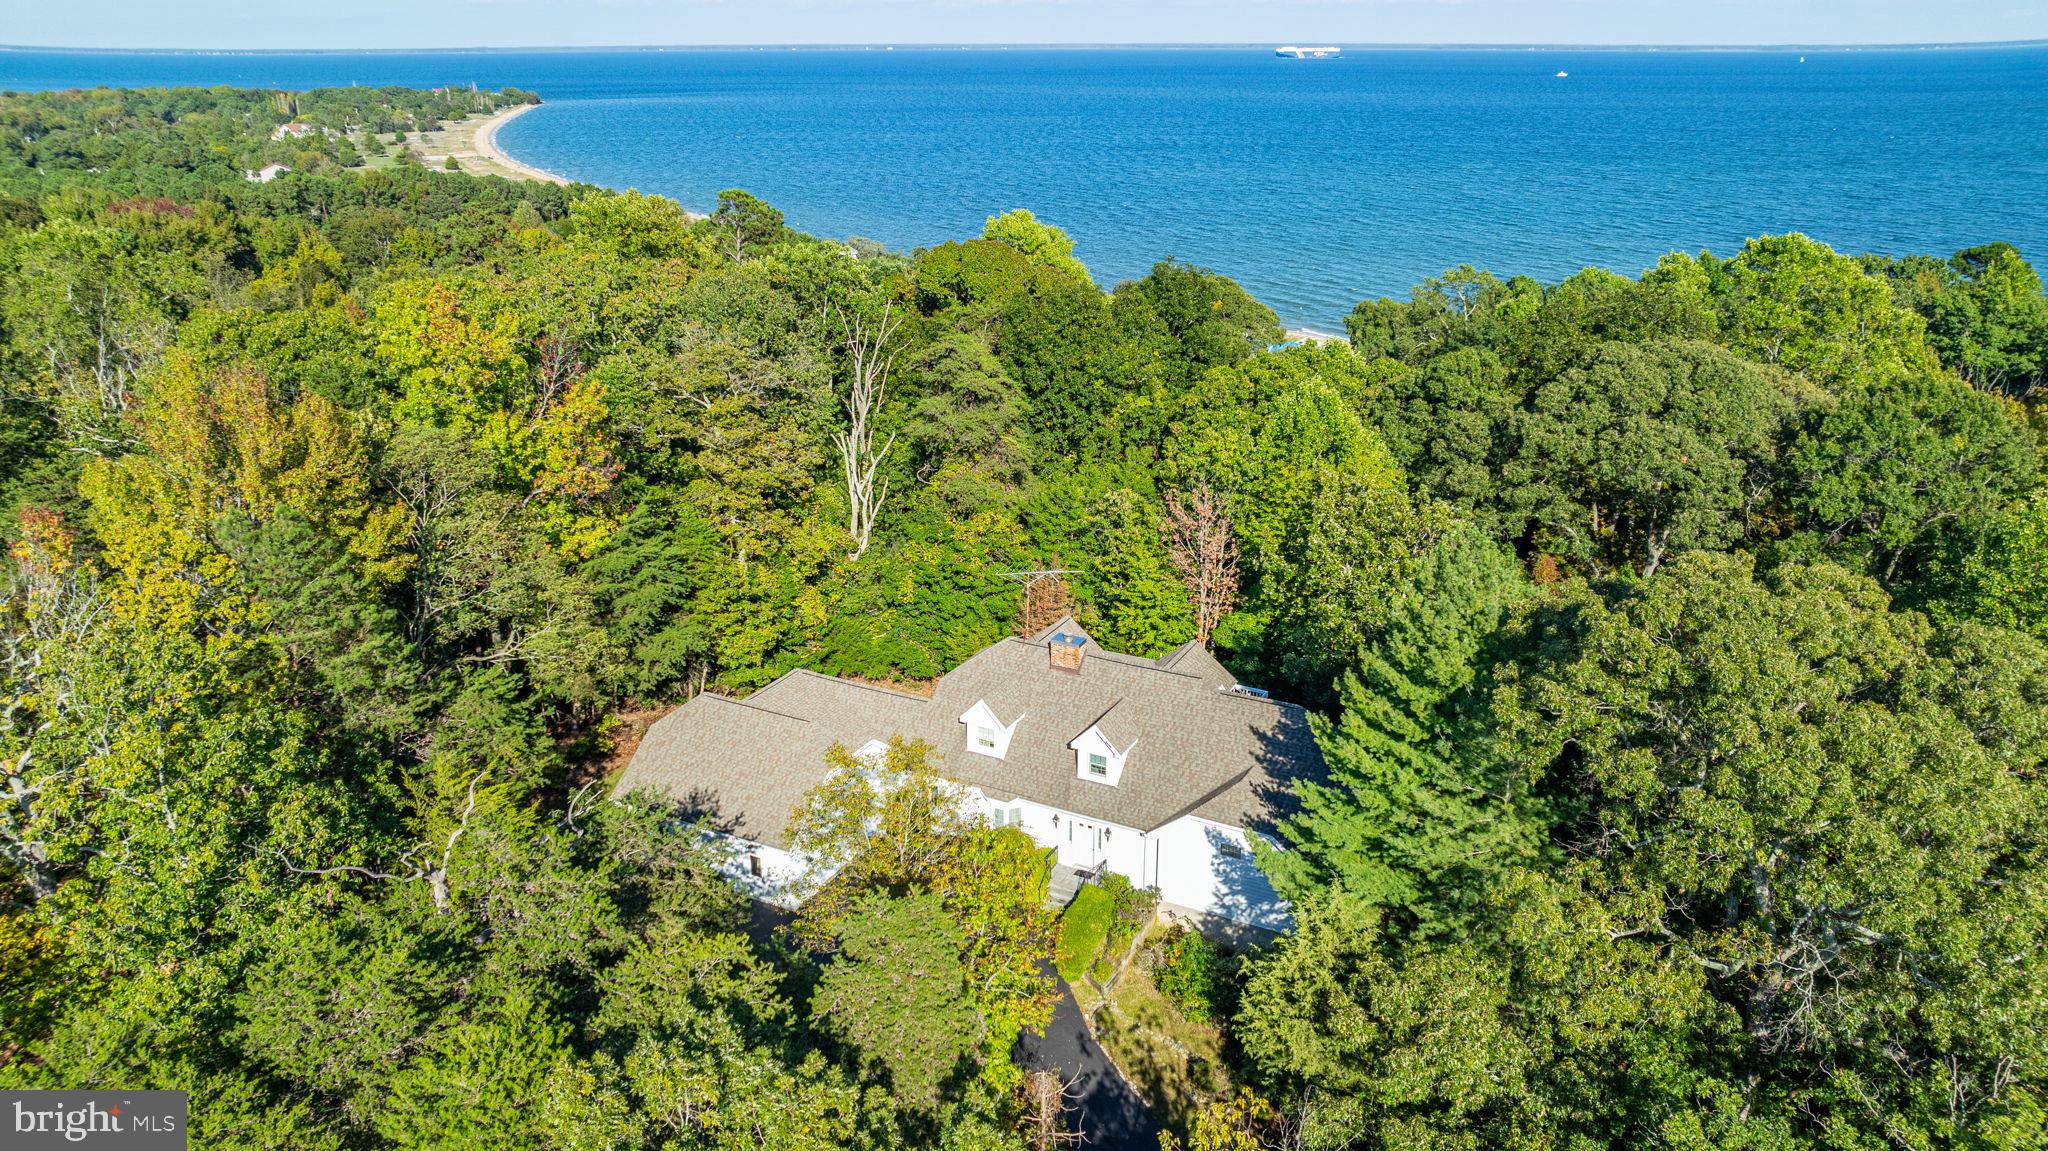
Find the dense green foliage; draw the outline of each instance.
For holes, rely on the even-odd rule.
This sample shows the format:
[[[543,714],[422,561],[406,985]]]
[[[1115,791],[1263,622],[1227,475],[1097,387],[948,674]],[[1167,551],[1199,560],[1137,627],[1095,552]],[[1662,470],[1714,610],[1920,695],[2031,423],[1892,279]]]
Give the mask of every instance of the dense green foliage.
[[[1070,982],[1077,982],[1084,978],[1099,957],[1109,938],[1111,922],[1115,914],[1114,901],[1107,891],[1093,883],[1083,886],[1063,913],[1055,961],[1059,975]]]
[[[1158,962],[1153,974],[1157,988],[1190,1019],[1200,1024],[1225,1019],[1235,1008],[1233,966],[1230,958],[1220,946],[1196,931],[1177,927],[1159,947]]]
[[[362,164],[369,136],[433,130],[443,123],[534,100],[530,94],[509,88],[498,92],[452,87],[425,91],[398,87],[322,89],[299,93],[219,87],[202,89],[99,90],[6,94],[0,118],[0,192],[19,198],[8,207],[15,216],[32,215],[40,197],[69,186],[126,196],[204,198],[235,193],[229,182],[273,162],[299,171],[330,173]]]
[[[355,140],[528,98],[523,94],[354,90],[89,92],[0,97],[0,491],[12,564],[0,630],[0,1083],[186,1087],[203,1147],[782,1148],[1023,1146],[1012,1038],[1048,1018],[1055,939],[1042,852],[958,808],[928,747],[896,743],[876,766],[837,751],[791,835],[843,867],[786,931],[763,932],[681,807],[611,792],[603,774],[619,712],[760,686],[794,666],[891,681],[931,678],[1022,623],[1011,570],[1063,567],[1081,621],[1110,646],[1157,655],[1202,629],[1241,678],[1310,704],[1329,765],[1264,858],[1299,926],[1239,968],[1200,943],[1176,944],[1161,985],[1226,1024],[1253,1088],[1182,1133],[1194,1147],[2028,1148],[2048,1121],[2048,996],[2039,971],[2048,913],[2048,517],[2039,443],[2048,297],[2012,248],[1859,263],[1797,235],[1549,285],[1462,269],[1350,316],[1349,339],[1273,351],[1275,315],[1226,278],[1172,261],[1104,292],[1053,226],[1013,211],[973,238],[906,255],[810,238],[737,189],[701,220],[662,198],[359,164]],[[1078,978],[1144,899],[1090,886],[1063,969]],[[1200,616],[1191,588],[1227,588],[1219,620]]]
[[[1310,784],[1267,869],[1304,912],[1296,930],[1253,966],[1234,1025],[1252,1069],[1281,1105],[1261,1117],[1218,1106],[1209,1146],[1404,1147],[2040,1147],[2048,1115],[2048,986],[2040,975],[2048,911],[2048,650],[2041,645],[2040,445],[2014,372],[1991,374],[1986,347],[2018,348],[2041,293],[2007,247],[1973,250],[1905,291],[1900,264],[1872,261],[1888,280],[1797,236],[1755,241],[1732,259],[1671,257],[1636,282],[1590,271],[1551,288],[1461,270],[1401,301],[1366,302],[1350,321],[1357,345],[1388,354],[1370,408],[1408,474],[1465,520],[1407,572],[1319,730],[1331,778]],[[1998,307],[1957,304],[2003,291]]]

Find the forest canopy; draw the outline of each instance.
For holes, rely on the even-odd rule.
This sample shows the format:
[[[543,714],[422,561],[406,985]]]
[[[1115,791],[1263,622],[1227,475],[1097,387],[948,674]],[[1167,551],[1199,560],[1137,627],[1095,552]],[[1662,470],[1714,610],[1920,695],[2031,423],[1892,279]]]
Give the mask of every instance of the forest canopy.
[[[1067,571],[1052,595],[1111,649],[1154,655],[1199,638],[1244,681],[1310,706],[1328,767],[1262,858],[1298,923],[1230,968],[1229,1049],[1248,1094],[1168,1137],[1195,1148],[2040,1148],[2048,1116],[2048,550],[2048,296],[2021,252],[1995,241],[1950,255],[1847,256],[1796,233],[1550,284],[1463,267],[1350,313],[1344,339],[1291,339],[1273,312],[1223,275],[1169,258],[1127,282],[1100,285],[1060,229],[1021,210],[991,217],[983,234],[907,253],[807,236],[739,189],[700,217],[661,197],[364,163],[358,142],[535,98],[453,89],[83,91],[0,95],[0,533],[10,550],[0,652],[0,1085],[172,1087],[193,1092],[194,1145],[225,1148],[1033,1147],[1011,1041],[1051,1012],[1044,860],[1027,839],[949,806],[941,755],[898,741],[892,794],[819,793],[805,815],[848,865],[787,932],[768,933],[667,800],[609,792],[637,721],[704,690],[743,694],[792,669],[914,684],[1033,621],[1005,572]]]

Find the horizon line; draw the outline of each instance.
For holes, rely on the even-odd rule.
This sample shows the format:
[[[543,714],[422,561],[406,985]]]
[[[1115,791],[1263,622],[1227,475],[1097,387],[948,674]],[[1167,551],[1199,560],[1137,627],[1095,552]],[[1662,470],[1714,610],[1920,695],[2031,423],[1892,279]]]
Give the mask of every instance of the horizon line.
[[[476,45],[419,47],[273,48],[209,47],[145,47],[0,44],[0,51],[121,55],[373,55],[713,51],[917,49],[921,50],[1066,50],[1268,48],[1282,41],[1106,41],[1102,42],[916,41],[770,42],[568,45]],[[1963,41],[1717,43],[1713,42],[1496,42],[1446,41],[1369,42],[1322,41],[1345,50],[1388,51],[1461,50],[1472,51],[1832,51],[1955,50],[2048,47],[2048,37],[2022,39]]]

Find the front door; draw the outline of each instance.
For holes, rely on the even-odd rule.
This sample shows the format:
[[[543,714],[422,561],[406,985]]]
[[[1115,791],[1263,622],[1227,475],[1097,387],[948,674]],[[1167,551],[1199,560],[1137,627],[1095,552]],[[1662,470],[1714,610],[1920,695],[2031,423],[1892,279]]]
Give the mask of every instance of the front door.
[[[1065,821],[1065,832],[1059,844],[1059,861],[1067,866],[1082,870],[1092,869],[1101,862],[1103,854],[1104,826],[1093,822],[1069,817]]]

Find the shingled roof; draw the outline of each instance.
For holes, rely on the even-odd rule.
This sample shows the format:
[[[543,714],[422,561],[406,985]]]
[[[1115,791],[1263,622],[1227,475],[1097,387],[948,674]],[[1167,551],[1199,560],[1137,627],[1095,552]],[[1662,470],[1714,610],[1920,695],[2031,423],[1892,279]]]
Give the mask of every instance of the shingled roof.
[[[1320,775],[1323,763],[1300,707],[1239,693],[1227,670],[1196,644],[1155,660],[1104,650],[1067,618],[1031,638],[1005,639],[977,653],[939,681],[931,699],[807,672],[791,672],[743,701],[704,694],[654,725],[638,749],[618,788],[654,787],[712,816],[719,826],[756,841],[783,847],[789,813],[825,773],[825,752],[835,743],[851,748],[895,735],[926,740],[936,750],[940,772],[1002,801],[1018,798],[1147,832],[1190,814],[1232,826],[1268,827],[1292,801],[1290,782],[1303,775]],[[1116,786],[1079,777],[1070,742],[1098,723],[1114,745],[1131,752]],[[1003,760],[968,752],[960,717],[980,700],[1016,726]],[[1047,647],[1055,633],[1082,637],[1085,655],[1078,672],[1051,668]]]

